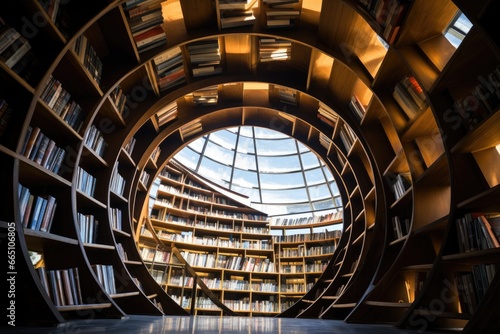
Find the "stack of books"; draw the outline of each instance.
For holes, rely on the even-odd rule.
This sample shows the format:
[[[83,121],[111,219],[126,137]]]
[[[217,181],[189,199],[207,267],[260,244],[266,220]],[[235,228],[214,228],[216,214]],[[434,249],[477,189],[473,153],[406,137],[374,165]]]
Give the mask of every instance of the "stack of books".
[[[342,142],[347,152],[351,151],[350,150],[357,138],[356,134],[354,132],[351,127],[344,123],[340,129],[339,135]]]
[[[207,39],[187,44],[187,48],[191,65],[193,77],[197,77],[218,74],[222,73],[221,58],[218,39]]]
[[[183,83],[186,82],[185,73],[181,49],[178,46],[159,55],[153,59],[152,63],[156,78],[157,85],[160,92]]]
[[[321,102],[319,104],[317,117],[324,123],[334,128],[339,119],[339,115],[335,112],[328,106]]]
[[[139,53],[155,48],[161,45],[165,45],[167,41],[165,33],[162,27],[163,22],[162,9],[162,0],[129,0],[124,3],[123,6],[126,13],[129,25],[133,38],[136,43],[137,49]]]
[[[156,113],[156,119],[159,127],[160,126],[164,125],[167,123],[175,119],[177,116],[178,111],[177,107],[177,103],[178,102],[174,101],[169,104]]]
[[[264,37],[259,39],[259,56],[260,62],[264,62],[284,60],[290,60],[291,54],[292,42],[287,40],[269,37]]]
[[[417,81],[414,76],[404,76],[396,85],[394,89],[393,96],[396,101],[401,108],[405,113],[410,120],[414,118],[416,114],[424,110],[428,107],[428,104],[423,90]]]
[[[219,0],[220,22],[222,28],[229,28],[233,27],[253,25],[256,19],[253,13],[252,7],[256,4],[256,0]]]
[[[300,4],[300,0],[263,0],[266,18],[266,25],[268,29],[277,28],[291,28],[296,26],[298,22],[300,14],[300,10],[298,6]]]
[[[349,108],[359,122],[362,120],[366,112],[366,110],[364,106],[356,95],[352,96],[350,101],[349,104]]]
[[[209,86],[191,93],[193,101],[194,104],[198,106],[212,106],[217,104],[218,100],[218,94],[217,85],[213,85],[215,86]]]

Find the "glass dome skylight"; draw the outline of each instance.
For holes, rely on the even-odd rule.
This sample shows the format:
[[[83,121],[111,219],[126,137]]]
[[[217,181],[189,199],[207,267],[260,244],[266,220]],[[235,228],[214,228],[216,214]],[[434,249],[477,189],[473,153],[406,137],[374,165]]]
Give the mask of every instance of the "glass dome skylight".
[[[202,176],[223,187],[249,197],[251,206],[277,219],[281,216],[317,216],[342,210],[342,203],[335,179],[322,160],[306,146],[294,139],[277,131],[251,126],[243,126],[217,131],[196,139],[174,156],[174,160]]]

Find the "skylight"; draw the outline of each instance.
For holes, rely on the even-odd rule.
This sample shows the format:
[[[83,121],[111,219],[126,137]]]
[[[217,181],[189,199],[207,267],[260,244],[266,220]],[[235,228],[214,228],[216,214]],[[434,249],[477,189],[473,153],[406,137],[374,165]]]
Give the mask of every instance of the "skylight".
[[[188,168],[219,185],[249,197],[251,206],[273,217],[296,215],[314,216],[342,210],[342,203],[337,185],[333,176],[322,160],[306,146],[294,139],[277,131],[257,127],[243,126],[242,127],[230,128],[211,133],[195,140],[177,154],[173,159]]]

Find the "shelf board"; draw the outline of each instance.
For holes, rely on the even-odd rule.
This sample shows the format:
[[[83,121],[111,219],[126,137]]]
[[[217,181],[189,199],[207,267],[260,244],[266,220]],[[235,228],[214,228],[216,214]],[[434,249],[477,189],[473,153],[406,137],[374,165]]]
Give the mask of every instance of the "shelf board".
[[[477,127],[469,133],[456,144],[451,150],[452,153],[459,153],[457,154],[472,152],[496,146],[500,143],[500,131],[498,131],[498,124],[500,124],[500,112],[498,111],[484,121]]]
[[[416,271],[421,270],[428,270],[432,269],[433,264],[421,264],[417,265],[411,265],[402,267],[401,270],[414,270]]]
[[[115,248],[114,246],[110,245],[101,244],[93,243],[83,243],[83,246],[87,248],[92,249],[110,250],[114,250]]]
[[[116,299],[121,298],[125,298],[139,295],[140,292],[138,291],[132,291],[134,292],[129,292],[113,294],[110,295],[111,298]]]
[[[86,310],[92,310],[110,308],[112,304],[110,303],[96,303],[98,304],[93,304],[73,305],[61,306],[57,306],[58,311],[63,312],[77,311]]]
[[[156,293],[154,294],[147,295],[147,297],[148,299],[152,299],[157,297],[157,294]]]
[[[330,306],[333,308],[353,308],[358,304],[354,303],[347,303],[335,304],[335,303]]]
[[[469,211],[475,211],[482,212],[486,211],[497,212],[498,210],[498,200],[500,193],[500,184],[494,187],[493,187],[464,201],[458,204],[457,207],[461,209],[465,209]]]
[[[491,249],[481,250],[462,253],[447,255],[442,257],[443,261],[449,262],[468,263],[484,263],[490,261],[488,260],[495,262],[500,255],[500,248],[495,248]]]
[[[112,228],[112,231],[116,234],[123,237],[131,237],[131,234],[115,228]]]
[[[122,261],[127,265],[141,265],[144,264],[140,261],[126,260]]]
[[[23,232],[25,237],[29,248],[33,250],[43,251],[44,247],[46,246],[58,244],[74,245],[74,246],[78,245],[78,240],[50,233],[39,231],[32,230],[24,227]]]
[[[381,307],[398,308],[406,308],[410,307],[411,303],[405,303],[393,302],[373,301],[365,301],[364,303],[365,305]]]
[[[392,241],[389,244],[389,246],[391,246],[402,243],[406,240],[408,239],[408,235],[406,235],[402,237]]]
[[[103,209],[106,209],[107,207],[105,204],[91,196],[88,195],[84,193],[78,189],[76,189],[77,196],[79,200],[83,200],[82,201],[92,205],[97,206]]]

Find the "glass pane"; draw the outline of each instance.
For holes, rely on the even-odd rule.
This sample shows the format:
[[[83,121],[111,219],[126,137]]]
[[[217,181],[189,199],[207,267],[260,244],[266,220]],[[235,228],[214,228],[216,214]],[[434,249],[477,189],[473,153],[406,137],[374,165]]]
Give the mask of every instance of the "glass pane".
[[[188,145],[190,148],[199,153],[201,153],[205,142],[207,137],[205,136],[204,136],[195,140]]]
[[[301,158],[303,166],[304,169],[308,169],[320,166],[319,161],[317,157],[314,153],[309,151],[309,152],[301,154]]]
[[[186,147],[178,153],[176,154],[175,159],[185,166],[193,170],[195,170],[197,166],[200,156],[199,154],[194,152],[190,147]]]
[[[224,164],[231,165],[233,164],[234,152],[235,151],[230,150],[213,143],[209,141],[207,144],[205,151],[205,156]]]
[[[262,201],[265,203],[291,203],[304,202],[308,201],[307,191],[303,187],[302,189],[298,189],[282,190],[269,190],[261,189],[262,195]]]
[[[255,154],[255,148],[253,138],[244,137],[240,136],[239,138],[237,151],[243,153],[250,153]]]
[[[237,137],[235,133],[225,130],[221,130],[223,131],[218,131],[210,134],[209,140],[220,145],[220,146],[224,147],[228,149],[232,149],[234,150],[236,146],[236,141]]]
[[[297,155],[292,156],[280,156],[274,157],[258,156],[258,165],[260,172],[272,172],[277,173],[282,172],[295,171],[300,169],[300,163]]]
[[[254,171],[247,171],[235,168],[234,171],[232,183],[233,184],[240,186],[246,187],[247,188],[258,187],[258,177],[256,172]]]
[[[311,203],[313,204],[314,211],[315,210],[323,210],[330,209],[334,207],[334,203],[333,203],[332,199],[329,199],[325,200]]]
[[[306,179],[308,185],[312,185],[326,182],[321,168],[318,168],[314,169],[305,171],[305,175]]]
[[[295,154],[297,153],[297,149],[295,144],[295,140],[291,138],[285,139],[256,139],[257,154],[262,155],[274,155],[272,156],[280,155]]]
[[[296,173],[274,174],[260,173],[261,187],[263,189],[286,189],[291,188],[304,187],[304,181],[303,176],[301,172],[294,172]]]
[[[254,130],[256,139],[286,139],[290,138],[290,137],[280,132],[268,129],[259,127],[255,127]]]
[[[202,176],[212,180],[218,184],[224,184],[229,182],[232,168],[221,164],[205,157],[203,157],[200,165],[198,173]]]
[[[236,168],[251,170],[255,170],[257,169],[256,164],[256,159],[255,155],[240,153],[237,152],[236,155],[235,164],[234,164]]]
[[[330,188],[333,195],[334,196],[340,196],[340,193],[336,182],[331,182],[330,184]]]
[[[232,184],[230,189],[240,194],[248,196],[251,201],[253,202],[257,202],[257,203],[261,202],[260,195],[258,189],[252,188],[241,187],[234,184]]]
[[[313,186],[308,188],[310,196],[312,201],[318,200],[320,199],[331,198],[331,195],[327,185],[325,184],[320,184],[322,185]]]

